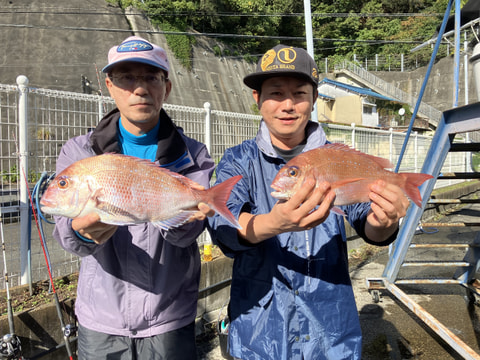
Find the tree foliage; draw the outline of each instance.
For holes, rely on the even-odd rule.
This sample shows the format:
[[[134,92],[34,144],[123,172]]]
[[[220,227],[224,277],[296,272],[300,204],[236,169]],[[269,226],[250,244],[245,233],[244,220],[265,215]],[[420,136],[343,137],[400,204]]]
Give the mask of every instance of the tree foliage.
[[[311,0],[312,24],[316,58],[335,57],[351,57],[355,54],[364,57],[372,57],[376,54],[408,54],[413,47],[431,38],[440,24],[449,0]],[[157,26],[166,31],[188,32],[195,31],[208,34],[231,34],[231,37],[221,37],[221,41],[231,48],[242,54],[261,54],[273,46],[281,42],[289,45],[306,47],[305,36],[304,2],[299,0],[108,0],[123,7],[133,6],[145,11],[147,15]],[[178,57],[187,64],[194,38],[188,35],[171,35],[167,40],[170,46]]]

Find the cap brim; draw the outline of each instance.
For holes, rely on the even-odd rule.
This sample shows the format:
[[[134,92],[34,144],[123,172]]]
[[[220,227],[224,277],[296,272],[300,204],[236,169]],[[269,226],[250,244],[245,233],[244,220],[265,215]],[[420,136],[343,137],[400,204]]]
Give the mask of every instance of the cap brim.
[[[269,78],[274,77],[286,76],[287,77],[294,77],[303,79],[314,85],[315,87],[319,85],[313,82],[311,78],[304,74],[298,72],[290,71],[292,72],[286,71],[274,71],[276,72],[262,73],[256,73],[250,74],[244,77],[243,81],[245,85],[252,89],[256,90],[260,90],[263,82]]]
[[[153,66],[161,69],[168,73],[168,69],[164,67],[159,65],[158,63],[151,61],[147,59],[139,58],[131,58],[127,59],[123,59],[112,63],[105,66],[102,70],[103,73],[107,73],[115,66],[121,63],[129,62],[133,62],[145,64]]]

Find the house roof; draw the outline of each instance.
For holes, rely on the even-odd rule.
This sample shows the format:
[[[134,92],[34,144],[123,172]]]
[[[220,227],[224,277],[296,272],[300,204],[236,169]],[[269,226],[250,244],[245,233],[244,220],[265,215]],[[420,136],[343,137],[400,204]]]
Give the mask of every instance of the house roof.
[[[350,92],[353,92],[360,95],[369,96],[384,100],[391,101],[396,101],[395,99],[384,96],[372,90],[367,88],[363,88],[351,85],[336,81],[327,78],[323,78],[319,83],[319,87],[323,84],[332,85],[332,86],[341,88],[346,90]]]
[[[319,92],[318,95],[318,97],[320,97],[326,100],[334,100],[335,98],[333,97]]]

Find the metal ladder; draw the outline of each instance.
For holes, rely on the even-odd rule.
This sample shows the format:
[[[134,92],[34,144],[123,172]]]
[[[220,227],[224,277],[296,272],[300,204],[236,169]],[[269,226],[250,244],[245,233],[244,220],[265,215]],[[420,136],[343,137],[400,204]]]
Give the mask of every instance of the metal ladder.
[[[431,174],[434,178],[423,184],[420,188],[420,193],[422,197],[422,207],[410,206],[400,229],[381,278],[367,279],[367,288],[372,295],[374,301],[378,303],[380,290],[385,289],[397,298],[456,351],[466,359],[480,359],[480,356],[434,317],[427,312],[396,285],[413,284],[458,284],[467,288],[472,297],[480,296],[474,276],[479,266],[480,258],[480,231],[472,244],[411,244],[414,235],[418,228],[427,202],[435,203],[434,199],[429,200],[437,179],[480,179],[479,173],[459,173],[441,174],[442,167],[449,152],[471,152],[480,151],[480,143],[453,143],[456,134],[480,130],[480,102],[448,110],[443,113],[433,138],[423,166],[421,172]],[[466,253],[463,261],[439,262],[417,262],[405,261],[408,250],[422,248],[426,249],[439,248],[466,248]],[[400,268],[409,267],[437,267],[439,266],[453,267],[457,269],[453,277],[441,279],[431,278],[398,278]],[[450,224],[450,226],[480,226],[480,222],[466,224]],[[460,204],[463,200],[456,199],[449,202]],[[438,203],[445,203],[449,201],[438,199]],[[480,202],[476,200],[466,200],[462,202]],[[434,224],[422,223],[426,227]]]

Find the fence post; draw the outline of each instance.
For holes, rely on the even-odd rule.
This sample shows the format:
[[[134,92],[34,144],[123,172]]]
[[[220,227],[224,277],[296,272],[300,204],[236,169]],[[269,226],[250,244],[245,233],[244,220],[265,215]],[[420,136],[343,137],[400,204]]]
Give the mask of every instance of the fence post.
[[[351,123],[352,131],[351,136],[352,148],[355,148],[355,123]]]
[[[211,105],[208,101],[204,103],[205,115],[205,144],[210,155],[211,155]]]
[[[389,159],[392,164],[393,164],[393,129],[391,126],[389,129],[390,133],[389,138]]]
[[[205,115],[205,144],[210,155],[212,157],[211,148],[211,105],[208,101],[204,103]],[[203,232],[204,236],[204,261],[211,261],[211,254],[206,256],[205,252],[211,251],[209,252],[211,253],[212,240],[208,231],[206,230]]]
[[[471,152],[465,152],[465,169],[462,171],[468,172],[473,170],[471,162],[471,158],[472,154]],[[467,131],[465,139],[465,143],[469,143],[470,141],[470,137],[468,132]]]
[[[28,128],[27,124],[28,104],[28,78],[23,75],[19,75],[16,79],[19,91],[18,116],[19,125],[18,130],[19,141],[18,142],[19,174],[20,184],[19,182],[20,198],[19,208],[20,212],[20,248],[21,284],[30,284],[31,276],[30,272],[29,259],[30,254],[29,247],[30,225],[28,189],[28,174],[28,163],[27,159],[28,151]]]
[[[98,122],[99,122],[103,119],[104,115],[104,106],[103,97],[99,99],[98,106]]]
[[[415,155],[415,160],[414,158],[415,164],[415,168],[414,172],[418,172],[418,157],[419,153],[418,148],[418,133],[416,130],[414,133]]]

